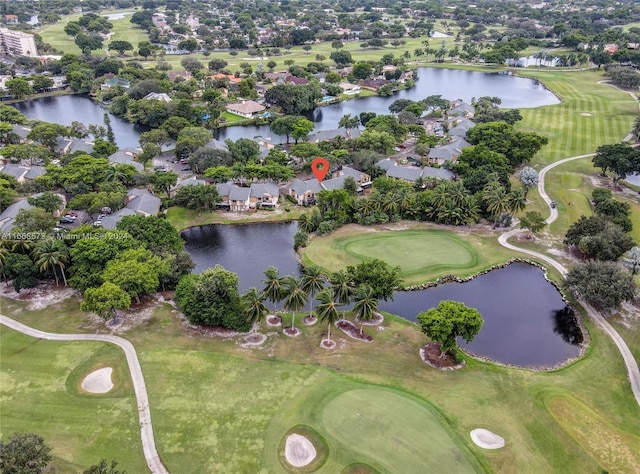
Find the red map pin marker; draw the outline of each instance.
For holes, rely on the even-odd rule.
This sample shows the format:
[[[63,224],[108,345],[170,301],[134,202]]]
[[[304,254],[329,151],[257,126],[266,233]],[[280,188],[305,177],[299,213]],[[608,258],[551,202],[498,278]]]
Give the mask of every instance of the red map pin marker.
[[[313,173],[318,181],[318,182],[322,182],[329,170],[329,163],[325,158],[319,157],[312,161],[311,168]]]

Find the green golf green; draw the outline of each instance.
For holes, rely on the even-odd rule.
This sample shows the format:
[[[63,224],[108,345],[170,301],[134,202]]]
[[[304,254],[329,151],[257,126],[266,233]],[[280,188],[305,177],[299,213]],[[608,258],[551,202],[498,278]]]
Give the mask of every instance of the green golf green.
[[[386,472],[397,472],[398,466],[402,466],[402,473],[447,472],[474,472],[474,468],[435,417],[424,405],[408,397],[383,389],[366,388],[353,390],[340,394],[327,404],[322,414],[322,421],[327,431],[341,443],[350,446],[352,451],[366,459],[373,460],[372,464],[381,466]]]
[[[361,260],[381,259],[391,265],[399,265],[406,276],[423,272],[427,269],[434,269],[434,267],[463,268],[474,265],[477,259],[475,252],[461,241],[449,236],[438,233],[410,231],[406,232],[372,235],[364,235],[350,239],[344,242],[344,250],[349,254]]]

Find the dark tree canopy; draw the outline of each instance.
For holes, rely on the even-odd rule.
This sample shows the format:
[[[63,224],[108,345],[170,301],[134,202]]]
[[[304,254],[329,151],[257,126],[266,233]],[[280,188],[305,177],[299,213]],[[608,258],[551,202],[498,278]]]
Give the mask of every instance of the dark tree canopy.
[[[373,297],[377,299],[382,299],[384,300],[393,299],[393,292],[398,289],[402,283],[401,272],[400,267],[391,267],[382,260],[374,259],[373,261],[360,263],[356,266],[348,266],[347,271],[350,280],[355,287],[366,285],[370,287],[374,290]]]
[[[634,246],[634,242],[632,238],[626,234],[622,228],[614,223],[605,216],[600,214],[596,214],[589,217],[581,216],[580,219],[570,226],[565,236],[564,243],[567,245],[572,245],[576,246],[584,253],[593,258],[600,260],[616,261],[623,254]]]
[[[583,264],[577,264],[570,270],[563,285],[576,297],[581,298],[597,309],[609,312],[619,308],[622,302],[632,300],[635,294],[635,286],[633,282],[633,277],[629,272],[625,271],[617,264],[612,262],[590,261]]]
[[[462,337],[468,342],[472,341],[479,332],[483,325],[484,321],[481,314],[475,309],[467,307],[464,303],[449,300],[445,300],[440,302],[436,308],[432,308],[425,312],[420,313],[417,317],[419,323],[424,333],[433,340],[440,343],[442,355],[447,351],[456,348],[456,337]]]
[[[34,433],[19,433],[17,432],[10,435],[6,441],[0,441],[0,471],[4,474],[38,474],[44,472],[48,464],[52,459],[50,453],[51,449],[45,442],[43,437]]]

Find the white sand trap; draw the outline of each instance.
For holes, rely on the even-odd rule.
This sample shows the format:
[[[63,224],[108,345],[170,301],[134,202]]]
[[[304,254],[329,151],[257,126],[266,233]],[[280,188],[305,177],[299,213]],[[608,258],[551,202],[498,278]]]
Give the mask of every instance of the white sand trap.
[[[505,441],[502,437],[486,429],[479,428],[471,431],[470,435],[473,442],[480,447],[486,449],[498,449],[504,447]]]
[[[312,443],[305,437],[295,433],[287,436],[285,447],[285,456],[288,463],[296,467],[302,467],[307,465],[315,459],[316,455],[316,450]]]
[[[87,375],[82,382],[81,386],[83,390],[92,393],[101,394],[109,392],[114,387],[111,377],[113,370],[111,367],[105,367],[97,370]]]
[[[591,113],[583,112],[585,113],[581,113],[581,116],[589,117],[593,115]]]

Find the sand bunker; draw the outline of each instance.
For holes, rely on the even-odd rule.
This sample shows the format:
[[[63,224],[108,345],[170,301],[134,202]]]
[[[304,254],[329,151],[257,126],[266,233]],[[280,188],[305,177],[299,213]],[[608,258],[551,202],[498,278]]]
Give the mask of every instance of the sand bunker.
[[[285,456],[288,463],[296,467],[302,467],[307,465],[315,459],[316,455],[316,450],[310,440],[303,436],[295,433],[287,436],[285,447]]]
[[[485,449],[498,449],[504,447],[505,441],[502,437],[486,429],[479,428],[471,431],[470,434],[472,441],[478,446]]]
[[[97,370],[87,375],[83,380],[81,385],[82,389],[90,393],[102,394],[110,391],[114,387],[111,377],[113,370],[111,367],[105,367]]]
[[[589,117],[593,115],[591,113],[583,112],[585,113],[581,113],[581,116]]]

